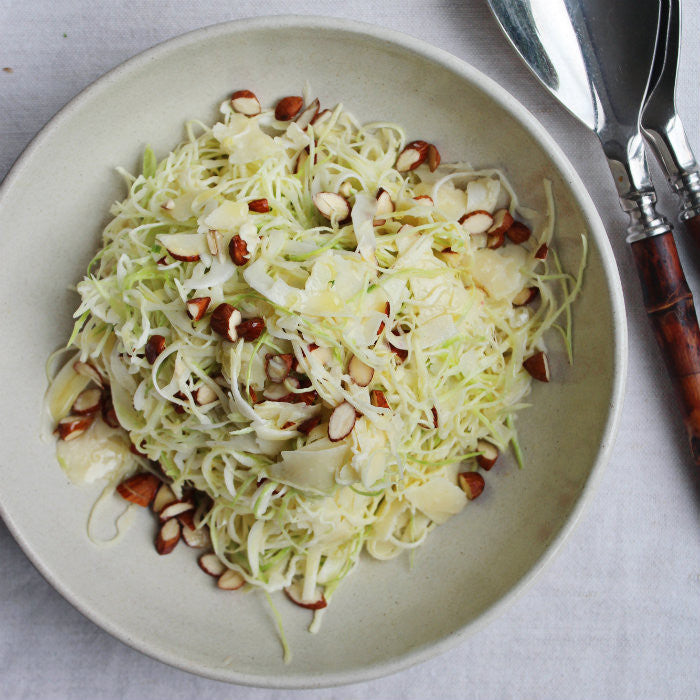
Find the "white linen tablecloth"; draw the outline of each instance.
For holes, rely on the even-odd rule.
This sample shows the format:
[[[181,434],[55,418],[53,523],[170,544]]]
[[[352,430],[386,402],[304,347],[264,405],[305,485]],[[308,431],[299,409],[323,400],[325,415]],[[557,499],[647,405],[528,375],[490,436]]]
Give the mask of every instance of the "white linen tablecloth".
[[[133,0],[0,0],[0,67],[13,69],[0,71],[0,178],[47,120],[83,88],[117,64],[156,43],[198,27],[237,18],[280,13],[315,14],[352,18],[403,31],[452,52],[498,81],[540,119],[568,155],[589,190],[611,237],[622,278],[629,318],[630,368],[623,417],[612,459],[586,512],[560,554],[524,595],[498,619],[447,654],[387,678],[336,689],[286,692],[233,686],[200,678],[161,664],[121,644],[73,609],[34,569],[0,521],[0,698],[82,699],[143,698],[337,699],[500,698],[696,698],[700,696],[700,478],[689,461],[684,432],[665,373],[642,307],[639,286],[624,239],[625,216],[621,212],[607,165],[595,138],[542,89],[506,43],[483,0],[295,0],[201,0],[197,2]],[[685,0],[681,73],[678,87],[679,107],[695,151],[700,154],[698,81],[700,38],[700,0]],[[692,290],[700,293],[700,255],[680,244]],[[661,174],[655,172],[663,212],[676,211]]]

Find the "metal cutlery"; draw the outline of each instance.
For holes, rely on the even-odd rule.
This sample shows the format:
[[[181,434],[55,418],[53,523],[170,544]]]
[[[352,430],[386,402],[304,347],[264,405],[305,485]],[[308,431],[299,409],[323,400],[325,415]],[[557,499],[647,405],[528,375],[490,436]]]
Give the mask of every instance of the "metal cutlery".
[[[697,164],[675,105],[675,91],[680,45],[681,9],[680,0],[662,0],[659,33],[648,93],[641,119],[643,133],[665,172],[672,190],[679,195],[681,207],[680,217],[696,243],[700,245],[700,177]]]
[[[656,211],[656,195],[648,169],[640,121],[644,109],[646,134],[668,169],[670,181],[684,199],[683,216],[693,231],[698,230],[697,173],[693,171],[694,161],[675,111],[673,100],[678,39],[674,39],[673,9],[666,1],[668,11],[661,34],[662,7],[657,0],[488,0],[490,7],[511,43],[542,83],[560,102],[597,134],[604,149],[623,209],[630,217],[627,237],[641,282],[645,307],[679,400],[695,463],[700,466],[700,334],[693,300],[680,264],[670,222]],[[655,59],[657,47],[664,53]]]

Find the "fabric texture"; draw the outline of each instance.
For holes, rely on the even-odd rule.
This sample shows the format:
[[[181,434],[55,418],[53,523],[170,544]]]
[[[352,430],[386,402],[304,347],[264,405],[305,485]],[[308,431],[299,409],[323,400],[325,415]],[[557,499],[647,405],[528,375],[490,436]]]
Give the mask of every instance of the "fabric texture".
[[[353,18],[405,32],[452,52],[495,79],[536,115],[566,152],[591,194],[610,236],[623,281],[629,324],[630,360],[626,399],[617,443],[596,494],[560,554],[523,596],[500,617],[452,651],[391,677],[336,689],[285,692],[230,686],[175,670],[126,647],[87,620],[42,579],[0,521],[0,695],[7,700],[25,698],[60,699],[165,698],[313,699],[536,698],[698,698],[700,685],[700,481],[689,460],[684,432],[665,371],[642,307],[640,289],[624,237],[625,222],[606,163],[596,139],[543,90],[507,44],[482,0],[373,0],[317,1],[249,0],[171,1],[0,0],[0,116],[0,178],[48,119],[83,88],[121,62],[156,43],[201,26],[242,17],[293,12]],[[677,101],[693,146],[700,154],[697,62],[700,46],[700,0],[684,2],[683,50]],[[700,291],[700,256],[679,232],[679,245],[691,288]],[[677,209],[660,172],[653,171],[660,195],[660,207],[670,218]]]

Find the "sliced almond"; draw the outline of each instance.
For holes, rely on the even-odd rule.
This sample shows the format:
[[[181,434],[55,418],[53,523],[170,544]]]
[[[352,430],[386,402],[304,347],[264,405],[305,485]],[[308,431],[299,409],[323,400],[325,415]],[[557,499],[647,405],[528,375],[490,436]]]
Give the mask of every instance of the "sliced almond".
[[[430,144],[424,141],[418,140],[410,143],[404,148],[397,158],[395,168],[400,172],[407,172],[413,170],[423,163],[428,155]]]
[[[240,573],[232,569],[228,569],[217,579],[217,586],[223,590],[236,590],[240,588],[245,584],[245,580]]]
[[[370,400],[372,405],[376,407],[389,409],[390,408],[385,396],[384,392],[380,390],[372,390],[370,396]]]
[[[174,394],[174,398],[178,399],[186,405],[181,405],[178,403],[173,402],[175,412],[178,414],[181,414],[185,412],[187,408],[189,408],[188,398],[183,392],[179,391]]]
[[[158,532],[155,543],[158,554],[163,555],[170,553],[175,547],[180,539],[181,531],[180,523],[176,520],[169,520],[161,526]]]
[[[523,363],[524,367],[533,378],[539,381],[546,382],[550,382],[550,373],[549,364],[547,356],[544,352],[540,351],[527,358]]]
[[[449,247],[447,247],[440,252],[440,258],[446,262],[448,266],[455,268],[460,267],[462,262],[462,256],[458,253],[454,251]]]
[[[75,439],[85,432],[94,420],[94,415],[70,415],[58,421],[56,431],[60,439],[67,442]]]
[[[316,587],[312,598],[303,598],[303,587],[299,582],[295,582],[284,589],[285,594],[292,602],[301,607],[313,610],[321,609],[327,607],[327,602],[320,588]]]
[[[168,484],[161,484],[157,490],[152,505],[152,509],[154,513],[159,514],[164,508],[177,500],[177,498]]]
[[[433,422],[433,426],[436,430],[439,426],[439,422],[437,409],[434,405],[431,409],[431,411]]]
[[[324,347],[320,347],[314,344],[309,346],[309,355],[319,362],[323,366],[327,367],[333,362],[333,354],[330,348]]]
[[[275,110],[275,118],[280,121],[289,121],[295,118],[302,108],[303,104],[303,98],[299,96],[288,96],[281,99],[277,104]]]
[[[194,530],[196,527],[194,520],[194,510],[190,509],[181,513],[176,516],[181,525],[190,529]]]
[[[499,454],[499,450],[490,442],[483,440],[477,440],[477,450],[482,453],[476,457],[479,467],[487,471],[490,470],[498,458]]]
[[[103,393],[101,405],[101,413],[103,421],[109,426],[113,428],[118,428],[120,425],[113,403],[110,391],[107,388]]]
[[[248,202],[248,206],[249,210],[258,213],[267,213],[271,210],[267,198],[260,198]]]
[[[166,342],[164,336],[155,333],[154,335],[150,336],[145,346],[145,354],[146,358],[150,364],[154,363],[159,355],[166,349]]]
[[[235,342],[238,338],[236,327],[240,324],[242,320],[240,312],[231,305],[227,303],[222,303],[215,309],[210,318],[210,327],[217,333],[230,342]]]
[[[174,209],[175,205],[175,203],[173,199],[168,199],[162,204],[161,205],[161,209],[165,210],[166,211],[170,211]]]
[[[192,548],[199,549],[207,548],[211,546],[211,540],[208,529],[204,526],[197,528],[191,528],[186,525],[182,525],[182,537],[186,545]]]
[[[491,249],[495,249],[499,248],[504,245],[505,241],[505,233],[497,233],[495,234],[487,234],[487,248]]]
[[[73,368],[76,373],[89,378],[101,387],[105,387],[107,383],[95,366],[90,363],[79,361],[75,361],[73,364]]]
[[[212,298],[207,296],[205,297],[197,297],[190,299],[186,302],[186,311],[189,317],[194,321],[198,321],[204,316]]]
[[[389,342],[388,343],[389,349],[391,350],[400,362],[404,362],[408,357],[408,350],[398,348]]]
[[[305,130],[314,120],[320,109],[320,104],[318,98],[316,98],[303,110],[295,120],[300,129]]]
[[[227,569],[224,563],[212,552],[200,556],[198,560],[198,564],[203,571],[213,577],[217,578],[223,574]]]
[[[427,158],[430,171],[433,172],[439,167],[441,161],[441,157],[439,152],[435,145],[430,144],[428,148],[428,153]]]
[[[334,442],[339,441],[347,437],[353,430],[356,420],[356,412],[354,406],[345,401],[334,408],[329,420],[328,429],[328,436],[330,440]]]
[[[482,210],[476,210],[462,216],[459,220],[459,222],[466,233],[470,235],[484,233],[490,229],[493,224],[494,220],[493,216],[489,212]]]
[[[330,220],[343,221],[350,215],[350,207],[348,201],[340,194],[329,192],[320,192],[313,196],[313,201],[319,212],[326,218]]]
[[[143,507],[148,506],[155,497],[161,482],[155,475],[148,473],[139,473],[128,478],[117,486],[116,490],[122,498]]]
[[[235,265],[241,266],[247,263],[250,258],[246,242],[242,239],[240,235],[236,234],[232,238],[229,244],[229,253],[231,258]]]
[[[214,389],[207,384],[202,384],[194,393],[194,398],[196,403],[201,406],[209,404],[217,401],[218,397]]]
[[[528,240],[531,235],[531,229],[521,222],[515,220],[505,232],[508,237],[513,243],[520,244]]]
[[[377,194],[376,198],[377,202],[376,217],[372,223],[376,226],[381,226],[386,223],[386,219],[381,217],[382,215],[389,214],[395,211],[395,205],[389,193],[385,189],[380,189]]]
[[[234,92],[231,98],[231,105],[235,112],[248,116],[254,116],[260,114],[261,108],[259,101],[255,94],[249,90],[241,90]]]
[[[199,261],[202,241],[199,234],[183,233],[175,233],[162,236],[160,239],[166,249],[171,256],[177,260],[188,262]]]
[[[315,115],[311,121],[311,125],[319,125],[328,120],[332,116],[332,111],[328,109],[324,109],[319,112]]]
[[[514,220],[508,209],[503,208],[495,212],[493,216],[493,225],[486,231],[490,234],[494,234],[499,235],[504,233],[511,227],[514,222]]]
[[[266,374],[269,380],[275,383],[279,383],[284,382],[291,370],[295,359],[293,354],[266,354],[265,367]]]
[[[542,243],[539,247],[535,253],[534,258],[541,260],[546,260],[548,253],[548,247],[546,243]]]
[[[348,373],[354,382],[361,387],[365,387],[369,385],[374,375],[374,369],[363,362],[358,357],[353,355],[349,362],[348,369]]]
[[[183,500],[178,500],[169,504],[162,509],[159,514],[159,518],[161,522],[174,518],[187,511],[194,509],[194,505],[191,501]]]
[[[513,306],[523,306],[528,304],[534,300],[539,294],[539,289],[536,287],[525,287],[519,292],[514,296],[512,302]]]
[[[303,434],[307,435],[316,427],[322,422],[320,416],[313,416],[302,423],[298,426],[297,430]]]
[[[293,403],[303,403],[307,405],[313,405],[317,403],[319,398],[318,393],[314,390],[300,393],[292,393],[289,400]]]
[[[420,195],[413,198],[416,202],[422,205],[429,206],[434,206],[434,200],[428,195]]]
[[[211,229],[207,231],[206,237],[207,245],[210,254],[214,256],[218,255],[221,248],[221,236],[217,230]]]
[[[239,337],[240,337],[247,341],[253,341],[258,339],[266,327],[264,320],[260,317],[255,317],[257,318],[246,319],[241,322],[236,328]]]
[[[71,412],[76,415],[90,415],[99,411],[101,406],[102,392],[100,388],[88,388],[79,394],[74,403],[71,409]]]
[[[468,499],[472,500],[478,497],[483,491],[485,484],[483,477],[478,472],[465,472],[459,474],[458,478],[459,486],[465,493]]]

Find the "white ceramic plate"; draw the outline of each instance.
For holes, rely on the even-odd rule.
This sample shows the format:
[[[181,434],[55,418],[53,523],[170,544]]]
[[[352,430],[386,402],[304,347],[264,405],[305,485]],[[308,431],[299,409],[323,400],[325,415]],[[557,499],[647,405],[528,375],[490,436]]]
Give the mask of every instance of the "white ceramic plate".
[[[559,148],[526,110],[495,83],[461,61],[419,41],[381,28],[318,18],[275,17],[209,27],[169,41],[125,63],[79,95],[42,131],[8,176],[0,197],[0,229],[2,236],[3,439],[1,509],[5,521],[31,560],[57,589],[90,619],[123,641],[163,661],[215,679],[277,687],[321,686],[362,680],[399,670],[454,645],[500,610],[531,581],[570,531],[609,453],[619,413],[626,368],[626,325],[619,279],[605,232],[583,185]],[[38,432],[46,356],[67,339],[77,297],[67,289],[80,278],[99,241],[110,203],[124,195],[115,165],[135,170],[146,142],[162,155],[181,139],[183,122],[188,118],[215,119],[219,102],[236,89],[251,88],[268,106],[285,94],[298,94],[307,79],[325,107],[341,101],[363,121],[385,118],[402,122],[410,137],[437,142],[445,161],[467,158],[474,166],[503,166],[526,203],[543,211],[542,177],[552,178],[558,211],[557,246],[566,267],[575,269],[581,231],[589,232],[590,254],[583,294],[574,311],[576,365],[567,367],[561,346],[552,338],[553,382],[533,391],[534,406],[519,421],[527,468],[521,472],[506,460],[488,474],[486,492],[459,516],[434,532],[409,569],[407,557],[385,563],[363,560],[360,569],[339,588],[318,635],[308,635],[309,613],[278,599],[295,660],[285,667],[271,614],[262,595],[220,593],[195,565],[195,552],[182,546],[165,558],[153,551],[153,517],[141,511],[125,539],[110,549],[97,548],[86,538],[84,521],[99,490],[70,486],[55,460],[53,446],[39,442]]]

